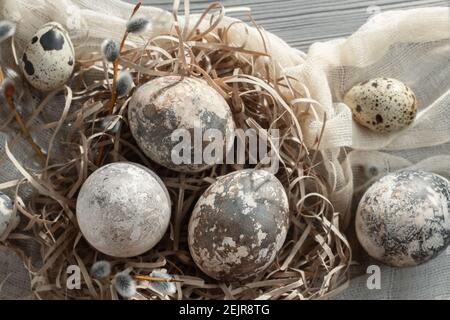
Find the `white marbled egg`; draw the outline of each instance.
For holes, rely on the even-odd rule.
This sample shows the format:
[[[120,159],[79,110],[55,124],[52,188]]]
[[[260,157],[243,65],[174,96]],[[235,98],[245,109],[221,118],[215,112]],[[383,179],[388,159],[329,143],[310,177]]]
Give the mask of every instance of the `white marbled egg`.
[[[431,259],[443,251],[450,243],[450,181],[436,174],[419,171],[400,171],[383,177],[369,188],[363,197],[359,205],[356,218],[356,228],[357,236],[362,246],[370,256],[390,266],[403,267],[419,265]]]
[[[260,170],[241,170],[220,178],[202,195],[195,207],[189,224],[188,241],[191,254],[198,267],[205,273],[211,277],[222,281],[233,281],[244,280],[263,271],[271,265],[285,241],[289,225],[289,203],[284,187],[274,175],[266,171]]]
[[[99,169],[90,176],[81,188],[77,201],[77,217],[80,229],[86,240],[96,249],[108,255],[116,257],[131,257],[141,255],[154,247],[162,238],[166,232],[169,225],[171,213],[171,201],[167,190],[158,176],[149,169],[138,164],[121,162],[107,165]]]
[[[63,26],[55,22],[50,22],[37,31],[26,48],[22,57],[21,64],[22,70],[25,77],[30,84],[37,89],[44,92],[53,90],[58,88],[65,84],[70,78],[74,70],[75,54],[74,48],[70,38]]]
[[[223,157],[206,161],[201,157],[195,160],[195,153],[202,155],[204,151],[215,138],[210,129],[220,134],[224,141],[233,141],[235,125],[231,111],[225,99],[214,89],[202,80],[193,78],[176,76],[165,76],[151,81],[142,86],[134,93],[129,105],[129,120],[132,133],[141,150],[150,158],[161,165],[173,170],[181,172],[199,172],[207,169],[223,160]],[[172,135],[177,132],[191,135],[185,139],[189,141],[187,160],[179,163],[173,161],[173,151],[177,156],[176,148],[182,140]],[[223,151],[225,155],[233,146],[230,142]],[[194,139],[200,139],[199,148],[193,143]]]
[[[16,227],[19,222],[19,217],[14,213],[12,200],[6,195],[0,192],[0,238],[1,238],[9,227],[12,226],[12,228]]]
[[[345,96],[344,101],[351,109],[355,120],[361,125],[373,131],[381,133],[395,132],[405,128],[413,123],[417,112],[417,105],[416,98],[412,90],[403,83],[395,79],[387,78],[377,78],[359,84],[353,87]]]

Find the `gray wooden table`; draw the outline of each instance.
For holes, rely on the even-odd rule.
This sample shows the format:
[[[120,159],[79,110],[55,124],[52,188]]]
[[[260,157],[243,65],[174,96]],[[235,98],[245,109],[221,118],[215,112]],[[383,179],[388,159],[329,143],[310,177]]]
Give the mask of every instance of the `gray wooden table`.
[[[252,8],[252,14],[256,21],[266,29],[281,37],[291,45],[306,52],[309,46],[314,42],[347,36],[359,28],[370,16],[379,11],[432,6],[450,6],[450,0],[417,0],[413,1],[395,0],[377,0],[373,1],[359,0],[341,0],[337,1],[327,0],[246,0],[242,1],[236,0],[223,0],[222,2],[226,7],[239,6],[246,6]],[[147,0],[143,3],[150,5],[167,9],[171,9],[173,0]],[[201,12],[213,0],[191,0],[191,10]]]

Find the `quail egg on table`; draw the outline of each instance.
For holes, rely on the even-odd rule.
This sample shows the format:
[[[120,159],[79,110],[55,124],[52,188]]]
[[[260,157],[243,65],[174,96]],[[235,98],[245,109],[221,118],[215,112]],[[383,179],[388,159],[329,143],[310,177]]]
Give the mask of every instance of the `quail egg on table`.
[[[37,31],[29,43],[25,50],[21,60],[21,66],[24,76],[31,85],[37,89],[44,92],[50,91],[58,88],[65,84],[70,78],[74,70],[75,56],[74,48],[68,33],[63,26],[55,22],[52,22],[45,25]]]
[[[162,238],[168,229],[171,213],[171,201],[167,190],[158,176],[149,169],[138,164],[123,162],[106,165],[94,172],[83,185],[78,196],[76,207],[77,217],[80,229],[86,240],[95,248],[105,254],[115,257],[125,258],[141,255],[154,247]]]
[[[371,186],[362,198],[357,211],[356,222],[356,230],[357,236],[362,246],[370,256],[390,266],[403,267],[419,265],[433,258],[443,251],[450,243],[450,181],[436,174],[420,171],[401,171],[385,176]]]
[[[207,148],[215,138],[214,134],[218,132],[226,143],[234,138],[235,125],[231,111],[226,101],[217,91],[202,80],[194,78],[177,76],[166,76],[157,78],[147,83],[136,90],[129,104],[129,119],[131,131],[141,150],[150,158],[159,164],[175,171],[184,172],[198,172],[208,169],[224,158],[215,158],[205,162],[202,156],[199,162],[194,156]],[[173,153],[181,142],[174,134],[189,134],[189,145],[186,151],[187,157],[180,162],[174,161]],[[223,154],[227,153],[234,145],[227,143]],[[190,142],[200,140],[198,144]]]
[[[203,272],[211,277],[221,281],[237,281],[244,280],[265,270],[272,264],[285,241],[289,225],[289,207],[288,198],[283,186],[273,174],[263,170],[241,170],[220,178],[202,195],[195,207],[190,220],[188,230],[188,242],[191,254],[195,263]]]
[[[0,239],[8,229],[11,225],[14,228],[19,222],[19,217],[14,213],[12,200],[6,195],[0,192]]]
[[[411,89],[403,83],[395,79],[387,78],[377,78],[359,84],[353,87],[345,96],[344,101],[351,109],[355,120],[361,125],[373,131],[380,133],[387,133],[401,130],[412,124],[416,116],[417,110],[417,103],[415,95]]]

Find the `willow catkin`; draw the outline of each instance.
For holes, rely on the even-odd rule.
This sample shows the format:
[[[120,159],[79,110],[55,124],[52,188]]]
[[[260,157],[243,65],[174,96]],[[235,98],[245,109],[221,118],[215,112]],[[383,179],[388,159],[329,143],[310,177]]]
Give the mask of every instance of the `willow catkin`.
[[[130,273],[122,272],[116,275],[114,279],[114,283],[116,290],[122,297],[126,298],[130,298],[134,296],[137,292],[137,286],[136,281],[128,274]]]
[[[112,63],[116,61],[119,58],[120,54],[119,46],[117,42],[111,39],[107,39],[102,43],[101,50],[102,54],[105,60]]]
[[[128,33],[140,34],[146,32],[151,26],[151,22],[147,19],[140,17],[134,17],[129,20],[126,25],[126,29]]]
[[[16,29],[16,25],[14,23],[4,20],[6,21],[0,21],[0,43],[14,35]]]
[[[90,273],[93,279],[104,279],[110,276],[111,272],[111,266],[110,262],[106,261],[96,261],[92,266],[90,270]]]
[[[133,79],[129,71],[124,71],[119,74],[116,87],[117,96],[120,98],[127,96],[131,91],[133,89],[134,85]]]

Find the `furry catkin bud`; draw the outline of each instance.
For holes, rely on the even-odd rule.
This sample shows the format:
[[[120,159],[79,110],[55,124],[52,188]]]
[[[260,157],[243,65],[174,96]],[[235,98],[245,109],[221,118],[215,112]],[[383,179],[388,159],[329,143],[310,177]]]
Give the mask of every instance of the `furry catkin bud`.
[[[95,279],[104,279],[108,277],[111,273],[111,264],[107,261],[99,261],[95,263],[94,263],[90,271],[91,276]]]
[[[116,91],[119,98],[121,98],[127,96],[133,88],[134,87],[134,83],[131,75],[129,71],[124,71],[119,74],[117,82]]]
[[[130,298],[134,296],[137,292],[136,283],[133,279],[128,273],[122,272],[123,273],[119,273],[115,276],[114,283],[116,290],[122,297],[126,298]]]
[[[103,57],[109,62],[115,62],[118,58],[120,54],[120,51],[119,46],[116,41],[115,41],[111,39],[106,39],[102,44],[101,49]]]
[[[16,25],[14,23],[4,20],[5,21],[0,21],[0,43],[14,35],[16,29]]]
[[[136,18],[131,18],[127,23],[126,27],[128,33],[133,33],[138,34],[147,31],[150,26],[150,22],[148,19],[140,17],[134,17]]]
[[[154,281],[149,284],[150,288],[164,295],[168,295],[175,294],[177,290],[175,283],[171,282],[160,282]],[[171,280],[172,278],[167,272],[167,271],[163,269],[161,270],[154,270],[150,275],[150,277],[165,279]]]

